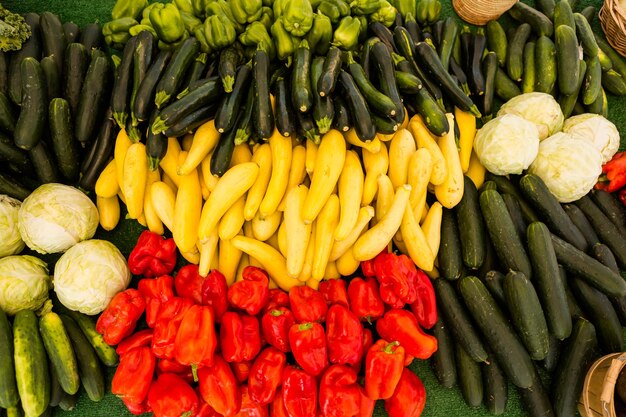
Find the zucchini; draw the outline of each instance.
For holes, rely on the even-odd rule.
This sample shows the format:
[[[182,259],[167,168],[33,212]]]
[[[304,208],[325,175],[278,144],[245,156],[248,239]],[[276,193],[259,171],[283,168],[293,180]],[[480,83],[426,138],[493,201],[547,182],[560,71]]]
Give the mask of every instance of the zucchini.
[[[29,150],[29,156],[34,167],[37,177],[41,183],[52,183],[60,181],[57,165],[54,160],[52,153],[46,144],[42,141],[41,141]]]
[[[42,70],[44,75],[45,87],[47,92],[47,96],[49,100],[61,96],[60,88],[61,84],[61,73],[60,73],[56,63],[52,57],[48,56],[41,59],[40,64]]]
[[[212,154],[210,162],[210,171],[212,175],[220,177],[227,171],[230,166],[235,145],[236,128],[221,134],[218,142]],[[240,119],[241,115],[237,118]]]
[[[535,91],[536,78],[535,65],[535,42],[529,40],[524,47],[523,52],[523,66],[522,89],[522,93],[529,93]]]
[[[302,41],[294,53],[291,86],[292,101],[294,108],[303,113],[308,112],[312,105],[313,93],[311,87],[310,75],[311,59],[311,53],[307,41]]]
[[[510,16],[516,20],[521,22],[530,24],[533,30],[537,36],[544,36],[551,37],[554,31],[553,23],[546,15],[526,4],[517,1],[509,11]]]
[[[531,26],[527,23],[522,23],[515,31],[509,43],[509,49],[508,49],[506,65],[509,77],[514,81],[521,81],[523,72],[523,51],[531,32]]]
[[[40,24],[43,48],[43,57],[52,57],[52,58],[56,64],[59,74],[61,74],[63,69],[63,57],[67,44],[67,42],[63,28],[63,25],[58,15],[47,11],[40,14]]]
[[[396,116],[396,105],[393,100],[380,91],[368,80],[362,67],[352,58],[351,54],[348,54],[348,69],[357,86],[367,102],[368,106],[384,115],[391,117]]]
[[[535,47],[535,61],[536,69],[535,73],[536,77],[535,91],[546,93],[550,94],[557,80],[557,56],[556,47],[553,41],[547,36],[541,36],[536,40]]]
[[[93,190],[98,177],[108,162],[113,152],[117,130],[117,126],[113,120],[109,109],[101,123],[97,138],[90,146],[89,154],[94,156],[85,160],[84,169],[81,169],[82,174],[79,181],[79,186],[85,190]]]
[[[455,208],[459,234],[462,252],[463,262],[467,268],[474,269],[479,269],[484,260],[485,253],[484,224],[480,208],[478,192],[472,180],[468,177],[464,175],[464,192],[461,200]]]
[[[371,54],[372,58],[375,63],[378,70],[376,75],[378,79],[380,91],[388,97],[395,103],[396,109],[394,120],[398,123],[402,123],[404,119],[404,108],[395,77],[393,59],[390,51],[379,42],[374,44],[371,49]]]
[[[559,268],[557,258],[547,226],[539,221],[529,224],[527,235],[529,253],[533,263],[535,281],[550,332],[560,341],[570,336],[572,327],[571,318],[567,300],[567,294],[562,281],[559,276]]]
[[[451,388],[456,384],[457,378],[457,370],[455,362],[454,346],[452,338],[448,329],[448,326],[440,314],[433,328],[433,336],[437,338],[438,348],[433,354],[431,361],[431,365],[439,384],[447,388]]]
[[[13,334],[11,325],[5,312],[0,309],[0,407],[7,408],[17,405],[20,399],[16,383],[16,378],[14,356]]]
[[[484,82],[485,84],[483,98],[483,117],[490,117],[493,113],[494,109],[495,81],[496,75],[498,68],[497,55],[493,52],[488,52],[483,59],[482,64],[482,70],[484,74]]]
[[[368,29],[372,32],[374,36],[377,36],[380,40],[390,52],[395,51],[398,46],[394,38],[394,33],[391,32],[390,29],[385,26],[380,22],[373,22],[368,25]]]
[[[71,44],[69,43],[77,42],[80,32],[80,30],[79,26],[75,23],[70,21],[71,22],[67,22],[63,23],[63,29],[64,35],[66,42],[66,44]]]
[[[563,113],[566,118],[570,116],[573,112],[578,100],[579,94],[583,84],[586,72],[586,62],[583,60],[579,60],[579,74],[575,92],[570,95],[559,95],[558,101]]]
[[[593,201],[596,205],[617,228],[622,235],[622,236],[626,238],[626,213],[624,210],[624,206],[609,192],[602,190],[592,190],[591,195]]]
[[[624,79],[620,74],[615,71],[611,69],[603,72],[601,77],[602,81],[602,87],[607,91],[615,95],[621,96],[626,94],[626,83]]]
[[[125,45],[122,54],[121,62],[117,68],[111,96],[111,107],[114,119],[120,128],[126,127],[126,120],[128,116],[128,108],[130,100],[129,94],[132,87],[133,58],[136,48],[137,36],[133,36]]]
[[[474,361],[470,355],[466,352],[460,344],[455,345],[455,358],[457,369],[458,380],[461,393],[466,404],[473,409],[482,406],[484,390],[480,363]]]
[[[69,394],[75,394],[78,390],[80,386],[80,381],[78,371],[78,367],[70,339],[58,314],[52,312],[48,312],[39,318],[39,327],[44,346],[54,370],[59,383],[64,391]]]
[[[154,99],[155,106],[159,109],[169,102],[170,99],[179,91],[181,83],[187,70],[192,63],[200,48],[200,44],[196,38],[191,37],[187,39],[177,48],[172,56],[156,86],[156,91]]]
[[[291,100],[287,83],[287,80],[283,77],[279,77],[275,84],[275,113],[274,115],[276,127],[281,134],[286,137],[292,137],[296,132],[296,125],[292,109]]]
[[[34,170],[27,153],[23,150],[16,147],[12,138],[0,133],[0,161],[3,161],[12,166],[17,168],[18,174],[30,174],[34,173]]]
[[[415,106],[418,113],[422,118],[426,126],[431,133],[436,136],[442,136],[448,132],[450,128],[450,125],[444,112],[429,92],[427,88],[422,88],[415,96]]]
[[[0,192],[9,196],[17,199],[23,201],[32,191],[19,182],[14,178],[0,171]]]
[[[90,23],[85,26],[80,34],[80,43],[82,43],[87,51],[91,51],[93,49],[98,49],[102,46],[104,39],[101,26],[99,23]]]
[[[478,333],[466,308],[458,296],[453,285],[445,279],[436,279],[433,283],[438,302],[438,307],[449,329],[454,341],[459,345],[463,347],[475,362],[484,362],[489,358],[482,340]]]
[[[498,62],[501,67],[505,65],[507,59],[508,47],[508,42],[505,31],[500,23],[496,20],[492,20],[487,23],[486,28],[487,46],[489,50],[495,52],[498,58]]]
[[[455,19],[451,17],[446,18],[443,25],[443,30],[441,42],[439,44],[438,48],[438,52],[443,68],[448,71],[450,59],[452,55],[453,48],[459,32],[459,28],[457,23]]]
[[[515,227],[517,234],[522,241],[526,239],[526,230],[527,226],[524,220],[519,202],[513,195],[509,194],[502,194],[502,198],[507,208],[507,210]]]
[[[75,135],[79,142],[84,146],[91,141],[93,133],[102,117],[109,93],[109,80],[111,73],[111,69],[109,59],[105,56],[96,56],[92,60],[88,68],[81,91],[79,102],[74,120],[75,126]]]
[[[235,121],[245,94],[249,93],[249,87],[252,80],[251,79],[252,70],[251,65],[243,65],[238,69],[232,91],[231,93],[224,96],[218,108],[215,118],[215,126],[219,133],[223,133],[232,129],[235,124]]]
[[[529,202],[533,205],[552,232],[556,234],[580,250],[584,252],[587,248],[587,241],[579,229],[575,226],[558,201],[549,190],[541,178],[533,174],[526,174],[521,179],[519,185],[522,192]]]
[[[571,337],[566,342],[552,380],[552,401],[556,417],[573,416],[576,412],[576,405],[582,389],[585,376],[592,362],[595,358],[596,338],[596,330],[593,324],[583,318],[579,318],[574,325]]]
[[[13,133],[15,144],[20,148],[26,150],[30,150],[38,144],[42,138],[44,134],[46,123],[48,101],[43,72],[39,62],[33,58],[25,58],[20,65],[21,73],[22,90],[21,101],[21,110]]]
[[[237,131],[235,138],[235,145],[237,145],[246,142],[251,137],[252,133],[252,123],[254,108],[256,100],[256,93],[252,91],[247,97],[245,105],[242,112],[242,117],[241,119],[235,128]],[[254,85],[255,83],[253,81],[252,86],[253,90],[255,89]]]
[[[504,284],[505,275],[500,272],[496,270],[491,270],[486,273],[483,279],[483,281],[490,293],[502,309],[506,311],[507,305],[504,293]]]
[[[349,110],[345,101],[343,97],[337,96],[333,98],[334,104],[335,114],[333,120],[333,127],[341,132],[347,132],[352,126]]]
[[[399,125],[394,119],[389,117],[381,116],[375,113],[371,113],[371,117],[377,132],[383,134],[387,135],[394,134],[398,129]]]
[[[484,285],[477,277],[468,276],[461,279],[459,283],[459,289],[465,303],[486,341],[491,346],[496,359],[511,382],[522,389],[531,386],[534,372],[534,365],[527,352],[507,320]]]
[[[313,93],[313,108],[312,115],[320,134],[324,134],[331,129],[334,116],[334,108],[332,98],[329,96],[321,96],[318,94]],[[313,59],[310,72],[311,78],[311,85],[316,85],[322,74],[324,65],[325,57],[317,57]]]
[[[63,87],[63,97],[68,101],[71,110],[71,114],[75,115],[80,98],[81,89],[85,75],[89,65],[89,56],[87,51],[81,43],[70,43],[67,48],[64,57],[65,58],[63,76],[64,76]]]
[[[467,94],[471,94],[468,83],[467,76],[464,71],[458,63],[454,57],[452,57],[449,65],[451,73],[457,80],[463,90]]]
[[[150,171],[154,171],[158,169],[160,161],[166,155],[168,144],[168,136],[164,133],[155,133],[149,128],[146,135],[146,153],[148,157],[148,163]],[[158,117],[158,110],[155,110],[150,121],[153,123],[155,118]]]
[[[8,71],[8,96],[15,104],[20,105],[22,93],[21,70],[21,63],[25,58],[29,57],[40,60],[42,51],[40,29],[40,16],[35,13],[28,13],[24,15],[24,19],[31,29],[31,36],[22,44],[22,48],[18,51],[13,52],[10,59]]]
[[[459,227],[457,224],[457,217],[452,209],[443,208],[441,230],[441,237],[440,250],[438,255],[439,263],[439,269],[442,276],[450,280],[455,280],[461,277],[463,266],[463,253]]]
[[[219,58],[218,73],[223,85],[224,91],[228,93],[232,92],[235,80],[236,70],[241,60],[241,54],[236,46],[231,46],[221,51]]]
[[[407,30],[410,36],[411,40],[415,43],[423,40],[422,31],[418,24],[413,15],[407,16],[404,17],[405,21],[404,22],[404,26]]]
[[[172,52],[168,50],[161,50],[148,69],[145,76],[140,85],[135,96],[135,101],[132,109],[132,113],[138,121],[144,121],[150,118],[154,104],[154,97],[158,82],[166,69],[172,56]]]
[[[319,145],[321,139],[312,115],[313,114],[308,113],[304,113],[296,111],[296,119],[298,123],[298,136],[301,138],[308,139]]]
[[[197,110],[187,115],[178,121],[172,126],[166,130],[161,135],[168,137],[179,137],[192,132],[201,125],[207,122],[215,117],[217,111],[218,103],[214,102]],[[146,138],[150,138],[151,134],[150,130]]]
[[[9,133],[13,133],[15,129],[16,122],[16,118],[14,110],[12,105],[8,97],[4,93],[0,92],[0,129],[1,129]]]
[[[515,228],[501,195],[496,190],[485,190],[479,197],[480,205],[490,237],[500,261],[506,269],[522,272],[529,278],[532,273],[530,262],[521,241],[516,233]]]
[[[484,402],[487,409],[493,415],[502,415],[506,410],[508,395],[508,382],[499,365],[495,358],[490,357],[488,361],[482,364],[482,373],[484,392]]]
[[[8,90],[9,82],[8,78],[9,58],[9,53],[2,51],[0,51],[0,92],[8,96]]]
[[[599,52],[599,47],[596,41],[592,30],[589,22],[582,13],[574,13],[573,16],[575,23],[577,36],[581,43],[583,50],[584,54],[589,57],[597,57]]]
[[[529,388],[518,388],[518,390],[523,408],[528,413],[527,415],[531,417],[554,417],[554,413],[551,399],[540,378],[537,372],[535,371],[532,384]]]
[[[396,82],[400,91],[405,94],[414,94],[418,93],[423,86],[421,80],[410,72],[399,71],[397,70],[393,73],[395,74]]]
[[[315,85],[317,93],[322,97],[330,95],[334,90],[339,73],[341,69],[343,53],[338,47],[331,47],[328,52],[324,64],[322,74]]]
[[[548,337],[548,328],[541,304],[538,296],[533,285],[523,273],[513,271],[509,271],[505,277],[503,287],[506,303],[514,326],[531,359],[536,360],[542,360],[547,356],[549,344]]]
[[[553,16],[554,28],[556,29],[562,25],[566,25],[575,30],[576,26],[573,13],[572,8],[568,0],[561,0],[556,3],[554,10],[554,18]]]
[[[14,352],[16,380],[22,408],[27,416],[38,416],[45,412],[49,402],[50,386],[48,367],[48,363],[44,346],[38,328],[38,319],[34,312],[29,310],[22,310],[15,313],[13,327]]]
[[[253,65],[254,95],[254,103],[252,116],[254,133],[260,138],[267,139],[272,135],[275,126],[270,98],[269,86],[270,72],[269,65],[270,67],[269,57],[267,53],[261,49],[257,49],[254,56]],[[293,94],[295,86],[291,85]]]
[[[68,101],[62,98],[56,98],[51,100],[48,111],[49,121],[50,136],[55,157],[60,174],[68,181],[72,183],[78,178],[80,166],[79,165],[79,157],[71,121],[71,110]]]
[[[367,103],[357,86],[352,76],[342,69],[339,76],[339,80],[345,92],[345,97],[352,116],[352,121],[358,137],[364,141],[371,141],[376,135],[376,130],[371,118]]]
[[[192,84],[203,78],[203,74],[205,73],[207,60],[207,54],[203,52],[196,56],[191,66],[187,71],[185,79],[182,84],[182,90],[177,94],[176,98],[179,99],[183,97],[189,93],[189,89]],[[204,78],[211,78],[208,76]]]
[[[150,31],[144,30],[137,35],[135,43],[135,49],[133,55],[133,61],[132,65],[133,69],[133,77],[130,98],[128,105],[128,111],[131,116],[132,126],[137,128],[139,121],[133,111],[135,102],[139,88],[149,69],[152,62],[154,46],[155,41],[154,36]]]
[[[517,96],[522,94],[522,92],[514,81],[510,79],[506,72],[502,68],[498,68],[496,72],[494,84],[495,88],[495,92],[497,96],[501,98],[502,100],[507,101]]]
[[[569,26],[562,25],[556,28],[555,33],[556,52],[558,76],[558,84],[560,92],[565,95],[572,94],[576,91],[576,86],[578,78],[578,72],[579,68],[578,63],[578,42],[575,30]],[[588,62],[588,70],[590,65]]]

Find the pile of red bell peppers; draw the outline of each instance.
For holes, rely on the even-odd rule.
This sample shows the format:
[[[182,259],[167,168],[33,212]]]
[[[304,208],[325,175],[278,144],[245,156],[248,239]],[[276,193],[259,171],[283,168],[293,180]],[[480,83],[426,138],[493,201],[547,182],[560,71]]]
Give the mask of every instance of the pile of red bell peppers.
[[[624,206],[626,206],[626,152],[619,152],[614,155],[612,159],[603,165],[602,170],[602,174],[595,188],[604,190],[611,193],[617,193],[619,199]]]
[[[359,417],[372,415],[376,400],[383,400],[389,417],[418,417],[422,412],[427,397],[421,379],[407,368],[414,358],[428,359],[437,348],[437,339],[421,330],[433,326],[437,319],[434,291],[428,277],[405,256],[386,252],[362,264],[362,277],[323,281],[317,290],[304,286],[295,287],[288,293],[278,289],[270,289],[267,272],[255,267],[245,267],[241,279],[228,288],[224,276],[215,269],[203,279],[195,265],[183,266],[172,278],[171,242],[145,231],[129,258],[130,262],[142,261],[143,268],[133,264],[130,268],[144,275],[136,287],[117,294],[98,320],[97,328],[109,345],[117,345],[120,361],[112,382],[112,390],[134,414],[153,412],[156,417],[173,416],[197,417],[218,416]],[[144,315],[147,328],[136,331],[137,324]],[[146,251],[147,244],[155,251]]]

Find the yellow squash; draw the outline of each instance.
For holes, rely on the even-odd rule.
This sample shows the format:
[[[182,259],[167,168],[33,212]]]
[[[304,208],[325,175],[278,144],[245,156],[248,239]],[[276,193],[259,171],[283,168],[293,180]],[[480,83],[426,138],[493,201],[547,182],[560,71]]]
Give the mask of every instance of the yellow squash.
[[[355,226],[358,216],[362,198],[364,181],[364,175],[359,157],[355,151],[347,151],[343,169],[338,180],[338,191],[340,210],[340,217],[335,234],[335,240],[343,240]]]
[[[265,195],[260,205],[259,210],[262,217],[266,217],[276,211],[286,191],[289,178],[289,174],[292,158],[292,144],[291,139],[283,136],[276,129],[268,140],[272,154],[272,171]]]
[[[445,160],[448,174],[443,183],[435,186],[435,194],[439,202],[446,208],[451,209],[459,203],[463,195],[464,185],[464,175],[462,170],[454,136],[454,117],[448,112],[446,116],[451,127],[447,135],[445,135],[438,139],[438,145]]]
[[[126,204],[129,217],[135,219],[139,218],[143,212],[143,201],[145,194],[145,188],[147,179],[148,163],[145,145],[139,142],[131,145],[127,151],[124,160],[124,164],[122,190],[126,200]]]
[[[196,168],[202,161],[215,147],[220,137],[219,133],[215,128],[214,121],[212,120],[205,123],[198,128],[193,136],[193,140],[186,158],[183,163],[178,166],[177,171],[180,175],[186,175]]]

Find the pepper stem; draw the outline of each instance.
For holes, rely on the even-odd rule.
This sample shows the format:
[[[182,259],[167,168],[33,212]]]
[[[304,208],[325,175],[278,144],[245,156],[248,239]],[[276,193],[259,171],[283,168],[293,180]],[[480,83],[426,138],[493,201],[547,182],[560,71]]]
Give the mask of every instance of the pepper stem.
[[[313,324],[309,322],[307,323],[303,323],[298,325],[298,329],[299,331],[303,331],[310,330],[313,326]]]
[[[395,341],[390,343],[389,343],[384,347],[383,352],[388,354],[392,354],[396,351],[395,350],[394,348],[400,345],[399,341]]]
[[[198,364],[191,364],[192,374],[194,382],[198,382],[197,365]]]

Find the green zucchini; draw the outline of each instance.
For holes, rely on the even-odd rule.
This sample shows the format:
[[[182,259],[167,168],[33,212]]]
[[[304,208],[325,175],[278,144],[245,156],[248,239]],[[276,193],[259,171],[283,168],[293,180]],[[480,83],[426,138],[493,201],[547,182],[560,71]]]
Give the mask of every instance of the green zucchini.
[[[8,90],[9,82],[8,77],[9,59],[9,55],[7,52],[1,51],[0,56],[0,90],[3,94],[8,95]]]
[[[124,47],[120,64],[117,68],[111,95],[111,107],[114,119],[120,128],[126,127],[126,120],[128,116],[128,108],[130,101],[130,92],[133,83],[132,80],[134,53],[136,49],[137,37],[133,36]]]
[[[459,287],[461,295],[475,322],[481,331],[485,341],[490,345],[496,359],[511,382],[522,389],[531,386],[534,372],[534,365],[527,352],[507,320],[482,282],[477,277],[467,276],[460,280]]]
[[[236,70],[241,60],[241,53],[237,47],[234,44],[233,46],[223,49],[219,56],[219,60],[218,73],[223,85],[224,91],[228,93],[232,92],[235,80]]]
[[[479,96],[484,95],[485,85],[485,81],[483,72],[481,66],[481,62],[485,54],[486,40],[483,29],[482,28],[478,28],[472,38],[471,45],[471,51],[468,64],[470,65],[466,69],[470,88],[473,94]]]
[[[520,239],[516,234],[515,227],[504,202],[500,194],[494,190],[487,190],[482,192],[479,198],[481,210],[491,239],[499,259],[506,269],[522,272],[529,278],[532,274],[531,265],[525,250]]]
[[[330,95],[334,90],[337,79],[341,68],[343,53],[338,47],[331,47],[328,52],[324,63],[324,67],[321,75],[318,81],[315,85],[317,93],[322,97]]]
[[[449,65],[450,59],[452,55],[453,48],[459,32],[459,28],[457,23],[455,19],[451,16],[444,21],[443,28],[442,39],[438,46],[438,53],[443,67],[447,72]]]
[[[253,115],[256,99],[255,84],[253,81],[252,86],[253,91],[248,94],[245,104],[242,111],[242,116],[239,122],[235,128],[237,131],[235,137],[235,145],[239,145],[248,141],[252,134],[253,129],[252,125]]]
[[[489,50],[495,52],[498,58],[499,66],[504,66],[507,60],[508,46],[508,40],[505,32],[501,24],[496,20],[492,20],[487,23],[486,28],[487,46]]]
[[[34,312],[29,310],[21,310],[15,314],[13,326],[14,354],[16,379],[21,405],[27,416],[38,416],[45,412],[49,402],[50,385],[46,352],[38,328],[38,319]]]
[[[223,133],[232,129],[245,95],[249,93],[249,88],[251,81],[252,69],[251,65],[243,65],[238,69],[232,91],[230,94],[225,95],[218,107],[218,110],[215,117],[215,126],[219,133]]]
[[[293,66],[291,84],[292,104],[300,112],[308,112],[313,103],[312,100],[313,96],[310,79],[311,53],[308,44],[305,40],[300,43],[293,56]]]
[[[490,117],[494,110],[495,80],[498,69],[497,57],[494,52],[488,52],[484,57],[482,63],[482,71],[484,75],[485,83],[483,98],[483,117]]]
[[[340,70],[339,80],[345,93],[344,97],[345,97],[352,116],[352,120],[357,135],[361,140],[366,141],[373,140],[376,135],[376,130],[371,118],[367,103],[357,86],[352,76],[344,70]]]
[[[598,57],[599,47],[595,39],[589,22],[582,13],[574,13],[573,16],[575,23],[577,36],[581,43],[583,50],[584,54],[589,57]]]
[[[579,74],[576,87],[577,87],[574,93],[570,95],[566,95],[560,94],[558,100],[560,106],[563,113],[566,118],[572,115],[578,99],[580,90],[581,90],[584,80],[587,66],[585,60],[579,60]]]
[[[269,86],[270,72],[270,64],[268,55],[264,50],[258,49],[255,53],[253,63],[254,96],[255,97],[252,116],[253,122],[253,131],[259,138],[268,139],[272,134],[275,126],[270,98]],[[295,87],[292,84],[292,94]]]
[[[523,51],[531,32],[531,26],[526,23],[522,23],[515,31],[509,43],[506,65],[509,77],[514,81],[521,81],[523,72]]]
[[[44,75],[45,87],[47,92],[47,96],[49,100],[50,100],[56,97],[61,97],[60,86],[61,88],[61,73],[60,73],[56,63],[52,57],[48,56],[41,59],[40,64],[42,70]]]
[[[457,378],[457,370],[455,362],[454,346],[452,338],[448,329],[448,326],[445,322],[441,314],[440,314],[436,323],[433,328],[433,334],[437,340],[438,346],[437,350],[433,355],[431,359],[431,365],[439,384],[447,388],[451,388],[456,384]]]
[[[96,56],[92,60],[86,73],[81,91],[79,102],[74,120],[75,126],[75,135],[79,142],[84,146],[91,141],[93,133],[102,117],[107,100],[109,96],[109,80],[111,73],[110,63],[108,57],[104,56]]]
[[[63,75],[64,79],[63,84],[63,96],[68,102],[71,109],[71,113],[75,115],[78,106],[82,84],[89,64],[89,56],[87,51],[81,43],[70,43],[67,47],[64,57],[65,58]]]
[[[474,361],[461,345],[457,344],[455,347],[455,359],[460,390],[464,400],[467,405],[472,408],[477,408],[482,406],[484,390],[480,363]]]
[[[513,80],[512,81],[502,68],[498,68],[496,72],[495,79],[495,94],[503,100],[507,101],[517,96],[522,94],[521,90]]]
[[[172,56],[172,51],[168,50],[161,50],[148,69],[145,76],[140,85],[137,91],[134,104],[132,109],[132,113],[138,121],[144,121],[149,119],[154,105],[154,97],[158,82],[166,69]]]
[[[35,169],[37,177],[41,183],[54,183],[60,181],[57,165],[54,159],[53,154],[44,141],[41,141],[28,151],[30,159]]]
[[[178,121],[164,132],[160,134],[166,137],[179,137],[192,132],[198,127],[214,118],[217,111],[218,103],[213,102],[208,105],[202,107],[190,113]],[[150,129],[147,136],[148,141],[150,138],[152,133]]]
[[[57,66],[58,72],[61,75],[63,68],[63,57],[67,44],[67,42],[63,28],[63,25],[58,15],[47,11],[40,14],[40,22],[42,38],[43,52],[43,57],[52,57]]]
[[[154,42],[155,44],[154,36],[150,31],[144,30],[139,33],[136,38],[135,47],[132,66],[133,72],[132,86],[128,106],[128,111],[131,117],[132,126],[136,127],[139,125],[139,121],[133,111],[137,95],[141,84],[147,73],[153,58]],[[134,141],[140,138],[130,138]]]
[[[626,94],[626,82],[620,74],[615,71],[611,69],[607,71],[602,72],[601,80],[602,86],[605,90],[615,95],[621,96]]]
[[[483,262],[485,253],[484,224],[480,208],[478,192],[472,180],[468,177],[464,175],[464,192],[461,200],[455,208],[464,265],[471,269],[479,269]]]
[[[626,213],[624,210],[624,206],[615,198],[613,194],[603,190],[592,190],[591,195],[593,201],[601,210],[617,228],[626,239]]]
[[[21,73],[22,90],[21,99],[21,110],[13,133],[14,137],[15,143],[20,149],[30,150],[41,140],[45,132],[48,101],[43,72],[39,63],[35,58],[25,58],[20,65]]]
[[[554,10],[554,15],[553,19],[554,25],[555,30],[562,25],[566,25],[575,30],[576,30],[576,24],[573,13],[572,8],[568,0],[561,0],[556,3]]]
[[[440,272],[443,277],[450,280],[455,280],[461,277],[463,266],[463,253],[459,227],[457,223],[457,217],[453,209],[444,208],[442,213],[441,236],[440,250],[438,255]]]
[[[394,73],[398,87],[401,92],[405,94],[414,94],[418,93],[423,86],[421,80],[416,76],[409,72],[400,71],[396,70]]]
[[[311,113],[304,113],[296,111],[296,120],[298,123],[297,129],[298,131],[298,136],[303,139],[307,139],[312,141],[316,144],[319,145],[321,138],[315,122]]]
[[[312,114],[318,130],[320,134],[325,134],[331,129],[334,116],[334,108],[332,98],[329,96],[321,96],[318,94],[313,93],[313,109]],[[312,62],[310,71],[311,79],[311,85],[317,85],[318,81],[322,75],[325,59],[324,57],[315,57]]]
[[[427,88],[422,88],[415,96],[415,106],[418,113],[422,118],[426,126],[431,133],[436,136],[442,136],[447,133],[450,128],[449,123],[444,112],[429,92]],[[496,93],[497,91],[497,80],[496,82]]]
[[[14,110],[12,105],[8,97],[4,93],[0,92],[0,129],[10,133],[14,133],[16,122],[16,118]]]
[[[508,398],[508,382],[499,365],[495,358],[490,357],[487,362],[482,364],[482,375],[484,391],[484,403],[488,411],[494,415],[501,415],[505,412]]]
[[[573,223],[562,207],[554,196],[549,190],[541,178],[533,174],[526,174],[521,179],[519,184],[522,192],[529,202],[533,205],[550,229],[553,232],[580,250],[585,251],[587,248],[587,241],[580,231]]]
[[[457,81],[460,85],[463,91],[467,94],[471,94],[471,92],[468,83],[467,76],[464,71],[458,63],[454,57],[452,57],[449,65],[451,74],[455,77]]]
[[[532,385],[527,388],[518,388],[518,390],[523,408],[528,414],[526,415],[533,417],[554,417],[554,413],[551,399],[537,372],[535,370]]]
[[[335,113],[333,120],[333,127],[341,132],[347,132],[352,126],[349,109],[343,97],[337,96],[333,98],[334,103]]]
[[[567,25],[561,25],[555,29],[556,59],[557,57],[558,83],[559,89],[561,93],[566,95],[575,93],[578,77],[578,72],[579,68],[578,63],[578,40],[574,29]],[[590,65],[588,62],[588,70]]]
[[[523,52],[523,66],[522,89],[522,93],[529,93],[535,91],[536,78],[535,59],[535,42],[529,40],[524,47]]]
[[[218,142],[213,152],[210,163],[210,171],[214,176],[221,177],[229,168],[235,146],[236,129],[231,129],[228,131],[221,134]],[[238,119],[242,117],[239,115]]]
[[[512,194],[502,194],[502,197],[507,208],[507,210],[515,227],[517,234],[521,240],[525,240],[526,236],[526,228],[527,226],[524,220],[519,202]]]
[[[541,36],[536,40],[535,47],[535,52],[536,78],[535,91],[546,93],[550,94],[557,80],[557,58],[556,47],[553,41],[547,36]]]
[[[502,309],[506,311],[507,305],[504,293],[504,288],[503,286],[505,275],[500,272],[496,270],[491,270],[486,273],[483,279],[485,285],[493,297]]]
[[[389,117],[381,116],[375,113],[371,113],[371,118],[373,122],[377,132],[388,135],[389,134],[394,134],[398,129],[399,125],[393,118]]]
[[[169,101],[179,90],[185,74],[187,70],[192,63],[200,48],[200,44],[196,38],[190,37],[183,42],[175,51],[165,69],[161,77],[156,85],[156,91],[154,99],[155,106],[159,109],[169,102]]]
[[[104,121],[102,121],[95,141],[90,146],[87,156],[81,165],[81,176],[79,182],[79,186],[85,190],[93,190],[98,177],[108,162],[113,153],[117,131],[117,126],[113,120],[110,109],[105,113]]]
[[[296,127],[290,95],[288,88],[287,81],[284,77],[279,77],[275,84],[275,113],[274,115],[276,127],[281,134],[286,137],[292,137],[296,132]]]
[[[377,67],[377,71],[376,75],[378,79],[379,90],[388,97],[395,103],[396,109],[394,120],[398,123],[402,123],[404,119],[404,108],[398,87],[395,77],[393,58],[388,47],[387,49],[383,43],[379,42],[372,45],[371,52],[372,60]],[[415,75],[419,76],[421,74],[417,73]],[[421,81],[424,78],[420,77]]]
[[[76,311],[66,311],[67,315],[76,323],[88,342],[92,347],[100,360],[106,367],[113,367],[117,365],[119,361],[119,358],[114,348],[106,343],[102,335],[96,331],[95,322],[91,317]]]
[[[0,407],[7,408],[17,405],[20,399],[16,383],[16,378],[14,356],[13,334],[11,325],[5,312],[0,309]]]
[[[515,20],[530,24],[533,30],[537,36],[552,36],[554,29],[552,21],[544,14],[530,6],[521,2],[516,2],[509,11],[509,13]]]
[[[366,100],[369,107],[379,112],[384,115],[392,117],[396,115],[396,106],[392,99],[387,96],[377,89],[367,78],[360,64],[359,64],[352,58],[351,54],[348,54],[348,69],[361,93]]]
[[[58,314],[50,312],[43,315],[39,320],[39,327],[44,346],[54,369],[59,382],[63,390],[69,394],[75,394],[78,390],[80,386],[80,381],[78,371],[78,367],[70,339]]]
[[[203,78],[207,65],[207,54],[203,52],[196,56],[191,66],[188,70],[186,74],[185,79],[182,84],[182,89],[176,96],[177,100],[181,98],[188,94],[190,90],[190,86],[195,83],[199,80]],[[210,78],[209,76],[204,78]]]

